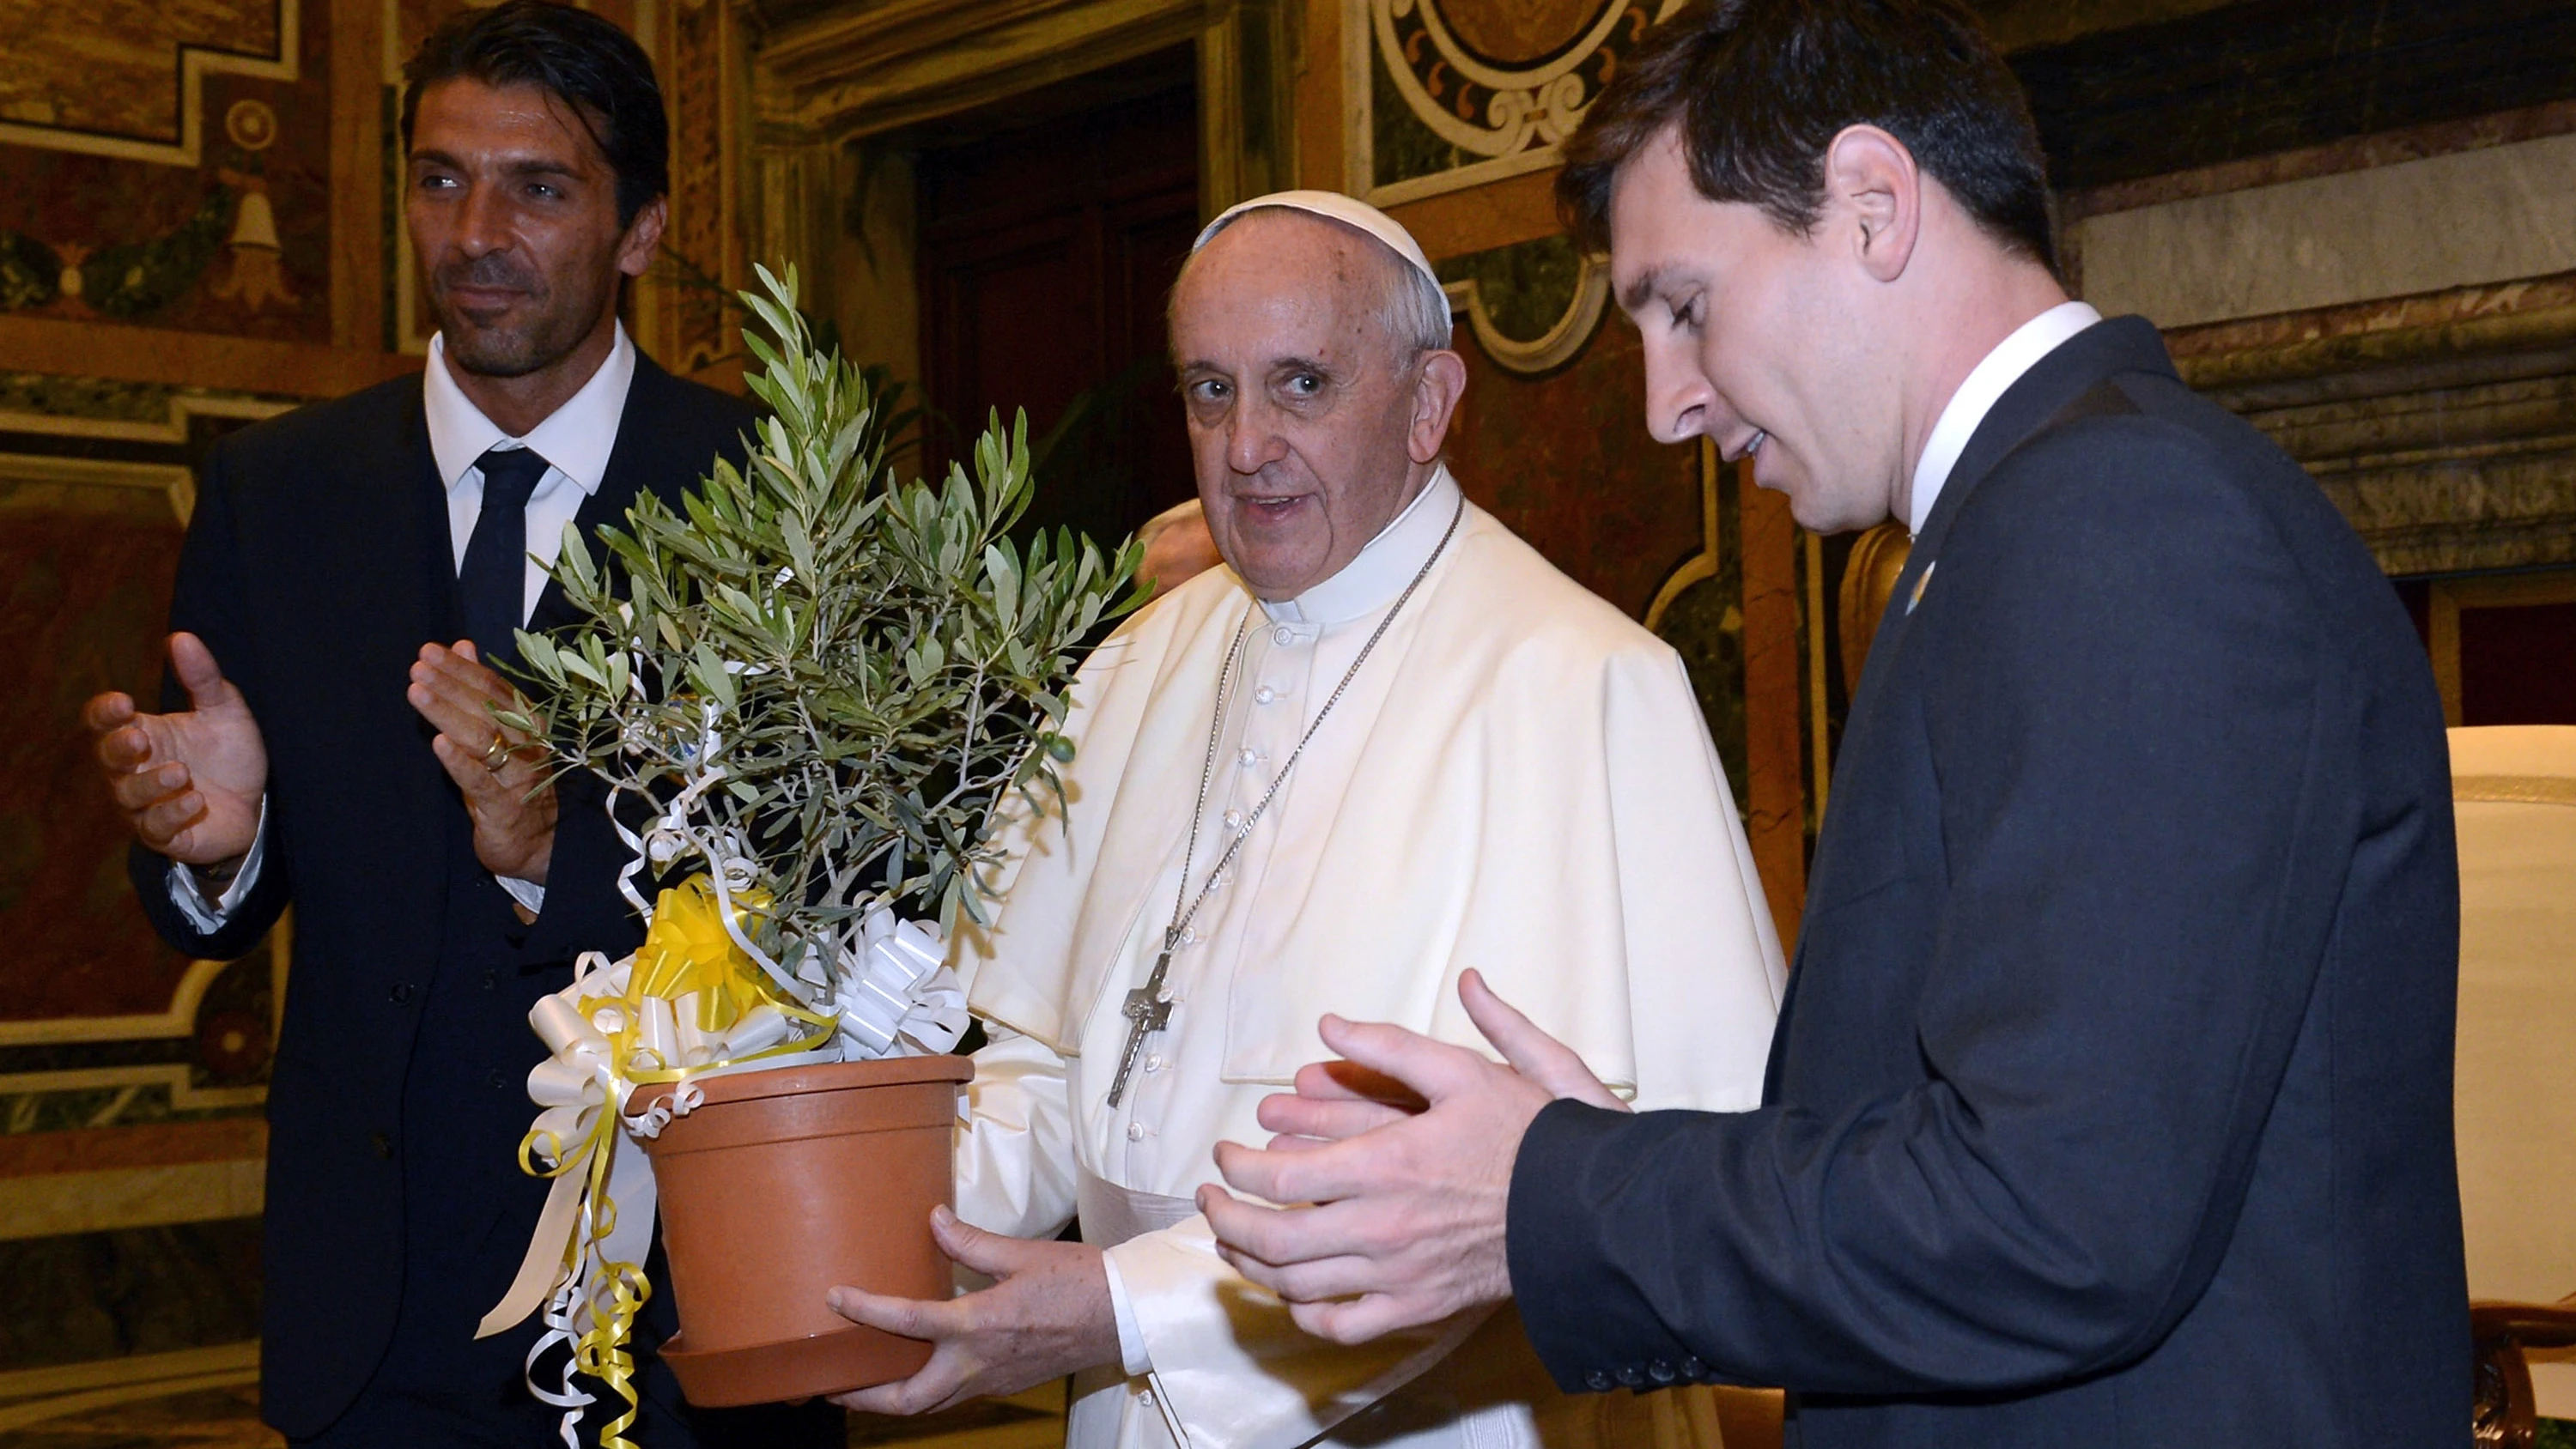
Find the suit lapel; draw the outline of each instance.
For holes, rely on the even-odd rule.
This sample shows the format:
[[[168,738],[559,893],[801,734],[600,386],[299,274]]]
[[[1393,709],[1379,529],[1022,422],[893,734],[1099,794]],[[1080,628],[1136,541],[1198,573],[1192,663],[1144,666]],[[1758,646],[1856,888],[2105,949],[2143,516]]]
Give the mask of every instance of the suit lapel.
[[[415,390],[396,408],[372,449],[359,437],[349,439],[350,456],[330,473],[337,481],[306,499],[311,513],[301,531],[309,541],[309,564],[325,583],[320,598],[367,601],[368,606],[309,621],[325,637],[339,641],[359,668],[377,676],[390,669],[395,677],[390,707],[411,713],[402,696],[403,680],[422,643],[459,637],[461,623],[445,494],[430,450],[422,401]]]
[[[1941,548],[1958,514],[1986,476],[2069,405],[2115,373],[2145,371],[2174,375],[2171,362],[2153,325],[2138,317],[2124,317],[2103,321],[2073,337],[2038,362],[2002,395],[1970,438],[1914,544],[1874,636],[1863,684],[1893,672],[1893,659],[1912,619],[1920,591],[1928,593]],[[1891,662],[1887,670],[1874,667],[1882,658]]]
[[[437,950],[447,882],[447,832],[465,827],[452,786],[428,745],[433,730],[406,699],[409,671],[425,642],[454,640],[461,632],[445,496],[430,449],[421,394],[416,385],[378,416],[351,427],[340,456],[317,475],[321,485],[300,497],[298,568],[309,569],[318,606],[288,625],[302,674],[318,682],[295,701],[293,731],[329,757],[364,743],[345,768],[364,773],[385,799],[385,821],[438,821],[436,832],[391,831],[373,843],[386,854],[378,874],[384,913],[414,944]]]
[[[581,536],[594,545],[602,527],[621,526],[640,494],[651,490],[676,507],[681,489],[692,484],[712,462],[712,457],[694,462],[672,459],[674,429],[669,426],[680,389],[671,376],[638,350],[634,375],[620,417],[618,432],[599,487],[584,502],[573,521]],[[541,633],[576,622],[576,615],[559,580],[549,580],[530,619],[529,631]]]

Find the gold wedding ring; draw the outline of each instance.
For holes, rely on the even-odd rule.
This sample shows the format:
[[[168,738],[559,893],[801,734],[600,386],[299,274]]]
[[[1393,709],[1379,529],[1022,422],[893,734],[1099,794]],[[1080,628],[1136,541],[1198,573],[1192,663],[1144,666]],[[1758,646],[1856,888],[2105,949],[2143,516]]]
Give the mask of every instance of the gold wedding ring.
[[[510,747],[505,733],[497,729],[491,744],[483,754],[482,761],[489,771],[498,773],[510,759]]]

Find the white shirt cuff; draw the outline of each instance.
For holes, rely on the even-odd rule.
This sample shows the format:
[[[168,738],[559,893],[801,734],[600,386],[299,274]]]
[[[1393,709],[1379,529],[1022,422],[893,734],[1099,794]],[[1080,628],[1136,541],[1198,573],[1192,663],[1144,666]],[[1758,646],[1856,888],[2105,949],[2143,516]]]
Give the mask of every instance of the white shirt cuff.
[[[532,915],[542,914],[546,891],[545,886],[516,878],[496,875],[495,879],[504,891]]]
[[[170,870],[169,889],[173,902],[198,931],[209,936],[220,930],[255,884],[264,859],[268,802],[263,794],[254,840],[238,872],[215,902],[210,905],[202,895],[194,871],[187,864],[173,860]]]
[[[1111,1251],[1104,1249],[1102,1256],[1115,1318],[1123,1370],[1130,1379],[1150,1373],[1152,1366],[1133,1304]]]

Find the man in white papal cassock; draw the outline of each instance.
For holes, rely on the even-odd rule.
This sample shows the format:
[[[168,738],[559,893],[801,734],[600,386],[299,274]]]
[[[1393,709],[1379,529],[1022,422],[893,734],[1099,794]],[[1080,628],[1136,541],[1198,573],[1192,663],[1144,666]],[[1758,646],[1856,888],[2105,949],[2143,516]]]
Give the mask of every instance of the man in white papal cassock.
[[[834,1291],[844,1316],[938,1345],[913,1379],[844,1397],[849,1408],[910,1414],[1075,1374],[1071,1449],[1290,1449],[1315,1441],[1445,1449],[1711,1438],[1708,1409],[1579,1404],[1555,1390],[1509,1310],[1354,1349],[1306,1336],[1276,1299],[1222,1262],[1193,1204],[1219,1140],[1263,1141],[1255,1106],[1316,1055],[1315,1023],[1326,1011],[1481,1046],[1499,1008],[1461,976],[1474,968],[1637,1108],[1756,1106],[1784,971],[1739,822],[1683,666],[1669,647],[1563,575],[1460,492],[1439,454],[1464,378],[1442,289],[1414,239],[1383,213],[1335,193],[1289,192],[1237,206],[1205,230],[1172,296],[1172,337],[1208,526],[1226,562],[1151,603],[1094,652],[1073,694],[1064,801],[1014,820],[995,925],[960,936],[955,962],[989,1031],[958,1138],[956,1212],[933,1217],[943,1250],[997,1283],[943,1304]],[[1080,1244],[1050,1241],[1078,1217]]]

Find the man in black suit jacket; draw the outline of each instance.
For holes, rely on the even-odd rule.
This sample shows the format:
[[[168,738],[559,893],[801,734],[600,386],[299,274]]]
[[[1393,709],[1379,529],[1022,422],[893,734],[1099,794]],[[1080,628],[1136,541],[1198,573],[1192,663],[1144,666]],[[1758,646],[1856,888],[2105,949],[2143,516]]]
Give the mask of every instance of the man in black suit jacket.
[[[1228,1253],[1326,1335],[1359,1339],[1514,1295],[1533,1344],[1569,1389],[1719,1380],[1788,1386],[1791,1442],[1813,1446],[2465,1445],[2469,1346],[2449,1101],[2458,913],[2444,736],[2425,658],[2391,589],[2321,492],[2272,443],[2181,384],[2152,326],[2069,303],[2053,277],[2042,161],[2014,83],[1955,0],[1744,0],[1683,13],[1629,59],[1572,144],[1559,195],[1612,258],[1614,285],[1644,337],[1650,424],[1667,440],[1706,434],[1821,531],[1905,518],[1917,538],[1851,706],[1762,1107],[1746,1114],[1625,1113],[1569,1055],[1474,985],[1468,1006],[1519,1072],[1385,1028],[1326,1024],[1334,1049],[1411,1084],[1431,1105],[1408,1117],[1310,1070],[1263,1117],[1302,1150],[1219,1149],[1229,1182],[1292,1210],[1202,1196]]]
[[[502,1297],[529,1243],[547,1187],[515,1162],[533,1112],[523,1083],[546,1051],[525,1020],[534,1000],[567,984],[578,952],[625,953],[642,935],[614,879],[627,854],[587,776],[546,787],[543,747],[495,724],[516,625],[541,630],[571,621],[565,597],[527,557],[555,553],[564,522],[594,534],[648,490],[671,502],[721,454],[739,460],[754,412],[741,401],[672,377],[632,348],[615,317],[623,279],[643,273],[663,227],[668,134],[648,60],[612,25],[570,8],[521,1],[464,15],[429,37],[409,69],[403,128],[410,159],[407,217],[442,326],[427,371],[227,437],[207,463],[173,595],[172,675],[158,716],[104,695],[88,711],[113,790],[137,825],[133,878],[157,927],[181,951],[218,959],[243,952],[295,906],[294,963],[273,1079],[264,1251],[263,1416],[299,1444],[539,1444],[553,1440],[558,1416],[521,1382],[540,1323],[476,1342],[477,1319]],[[692,1415],[660,1360],[645,1354],[638,1440],[656,1449],[720,1442],[821,1446],[841,1439],[837,1409]],[[655,1296],[637,1333],[646,1350],[672,1330],[668,1295]],[[593,1432],[625,1406],[594,1384]]]

